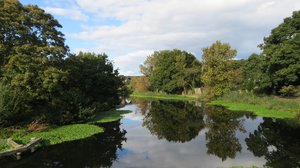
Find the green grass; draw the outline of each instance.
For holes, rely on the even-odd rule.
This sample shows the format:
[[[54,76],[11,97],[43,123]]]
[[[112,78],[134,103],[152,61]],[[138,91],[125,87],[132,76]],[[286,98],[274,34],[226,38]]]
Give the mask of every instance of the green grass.
[[[35,132],[29,133],[23,130],[20,130],[14,133],[11,138],[15,141],[19,143],[25,144],[29,142],[30,142],[30,138],[34,137],[43,139],[43,144],[46,145],[52,145],[75,140],[86,138],[98,133],[100,133],[104,131],[104,129],[100,127],[94,125],[84,124],[75,124],[71,125],[67,125],[56,128],[52,128],[48,130],[40,132]]]
[[[230,110],[235,111],[245,111],[254,112],[256,115],[264,117],[279,118],[294,118],[295,116],[295,114],[290,112],[286,112],[270,109],[268,109],[260,105],[242,104],[243,103],[228,102],[220,100],[215,100],[208,104],[217,105],[221,105],[226,107]]]
[[[130,97],[137,98],[153,99],[168,100],[184,100],[182,101],[191,100],[196,100],[200,97],[199,96],[193,95],[181,95],[165,94],[149,92],[144,92],[142,93],[134,93],[130,95]]]
[[[208,104],[216,105],[220,105],[225,106],[229,109],[233,111],[247,111],[254,112],[256,115],[265,117],[280,118],[293,118],[297,116],[300,112],[300,104],[298,100],[294,99],[287,99],[269,96],[258,96],[251,93],[245,93],[231,92],[218,99],[211,102]]]
[[[93,118],[90,122],[91,123],[104,123],[116,121],[120,119],[121,119],[123,114],[129,113],[132,111],[128,110],[110,110],[112,111],[103,112],[99,113],[94,117]]]

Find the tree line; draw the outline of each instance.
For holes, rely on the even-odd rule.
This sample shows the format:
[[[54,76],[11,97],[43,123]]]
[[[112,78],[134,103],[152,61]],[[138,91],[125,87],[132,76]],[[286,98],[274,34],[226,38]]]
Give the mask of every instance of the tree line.
[[[270,35],[264,38],[264,42],[258,46],[263,51],[259,54],[252,54],[248,59],[244,59],[236,60],[237,50],[231,48],[230,44],[217,41],[210,46],[202,49],[202,60],[200,61],[192,54],[185,51],[175,49],[171,50],[156,51],[145,60],[144,64],[139,67],[144,76],[134,78],[131,83],[131,87],[137,92],[146,90],[171,94],[187,94],[190,90],[192,93],[194,88],[200,87],[204,88],[205,96],[210,99],[215,98],[233,90],[245,90],[257,93],[272,94],[287,96],[292,96],[296,94],[300,84],[300,11],[294,11],[292,16],[285,19],[282,23],[272,30]]]
[[[78,122],[87,120],[97,112],[110,109],[119,103],[119,97],[124,89],[122,80],[119,76],[118,71],[114,69],[112,62],[108,59],[106,54],[83,53],[75,54],[71,54],[68,47],[65,43],[64,34],[58,30],[62,27],[55,18],[37,6],[33,5],[28,5],[24,6],[17,0],[0,0],[0,107],[0,126],[20,125],[34,121],[43,122],[54,124],[64,124],[74,122]]]

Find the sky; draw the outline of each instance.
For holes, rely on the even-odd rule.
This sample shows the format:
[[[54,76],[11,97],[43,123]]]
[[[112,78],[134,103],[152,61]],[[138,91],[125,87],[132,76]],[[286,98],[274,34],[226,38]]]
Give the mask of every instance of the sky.
[[[193,54],[200,60],[202,53],[201,49],[209,46],[217,40],[219,40],[224,43],[230,43],[231,47],[238,50],[237,59],[246,58],[253,53],[260,53],[261,51],[257,46],[263,42],[263,38],[269,35],[272,29],[282,23],[284,18],[291,16],[293,11],[300,10],[300,0],[19,0],[24,5],[30,4],[37,5],[48,13],[52,14],[60,23],[64,27],[60,30],[65,34],[66,42],[72,53],[78,53],[79,51],[99,53],[106,53],[109,59],[113,61],[116,68],[119,68],[120,74],[127,75],[140,75],[139,69],[139,65],[143,63],[148,56],[155,51],[178,49],[187,51]]]

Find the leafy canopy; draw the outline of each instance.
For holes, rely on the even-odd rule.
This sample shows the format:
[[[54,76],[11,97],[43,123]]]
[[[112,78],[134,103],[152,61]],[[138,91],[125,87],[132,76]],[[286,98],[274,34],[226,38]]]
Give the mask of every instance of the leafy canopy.
[[[207,98],[211,98],[219,96],[229,91],[230,89],[231,83],[236,79],[233,79],[235,73],[233,65],[234,65],[232,60],[236,55],[237,51],[235,49],[231,49],[231,47],[229,44],[225,43],[224,44],[219,41],[216,41],[212,46],[205,48],[202,49],[203,53],[202,57],[203,61],[203,65],[202,80],[203,83],[206,91],[206,94]]]
[[[142,73],[149,78],[150,88],[154,91],[160,91],[168,93],[183,93],[181,92],[187,93],[187,91],[192,89],[200,85],[200,80],[199,76],[200,76],[201,67],[200,63],[195,56],[185,51],[175,49],[171,51],[169,50],[157,51],[150,55],[144,63],[140,68]]]
[[[274,91],[278,92],[282,87],[292,85],[300,85],[300,24],[300,11],[295,11],[291,17],[284,19],[284,22],[272,30],[271,34],[267,37],[264,38],[264,43],[259,46],[263,51],[263,55],[265,58],[267,68],[266,72],[270,77],[272,81],[272,87]]]
[[[50,58],[51,60],[58,61],[65,57],[68,52],[68,47],[64,43],[65,39],[63,33],[58,30],[61,26],[56,19],[54,19],[52,15],[45,13],[45,11],[37,6],[29,5],[24,6],[17,0],[0,0],[0,62],[2,66],[7,63],[8,60],[11,55],[15,55],[19,53],[27,54],[28,55],[32,54],[36,54]]]
[[[107,110],[119,103],[119,99],[120,93],[124,92],[124,85],[121,79],[118,75],[118,71],[114,70],[113,64],[108,60],[106,54],[81,53],[74,55],[69,54],[69,50],[65,43],[64,35],[58,29],[62,27],[52,15],[48,14],[37,6],[29,5],[24,6],[17,0],[0,0],[0,91],[4,91],[0,94],[0,126],[18,125],[35,120],[51,123],[62,124],[86,120],[98,111]]]

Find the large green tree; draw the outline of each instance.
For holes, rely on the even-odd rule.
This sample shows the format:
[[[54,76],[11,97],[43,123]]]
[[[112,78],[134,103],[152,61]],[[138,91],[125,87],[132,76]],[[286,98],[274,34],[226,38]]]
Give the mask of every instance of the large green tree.
[[[187,91],[192,89],[200,85],[200,80],[199,76],[200,76],[201,67],[200,63],[195,56],[189,53],[179,50],[175,49],[173,50],[169,50],[157,51],[150,55],[141,67],[141,71],[145,76],[149,78],[150,88],[154,91],[160,91],[168,93],[187,93]]]
[[[114,70],[113,65],[107,58],[108,57],[104,54],[85,53],[81,52],[77,55],[68,56],[63,65],[63,69],[68,72],[67,77],[65,82],[62,82],[62,89],[57,92],[53,92],[50,100],[46,102],[46,110],[47,118],[49,118],[51,123],[69,123],[75,121],[83,121],[88,119],[98,112],[107,110],[119,103],[119,94],[123,85],[121,80],[118,75],[118,71]]]
[[[45,13],[45,11],[37,6],[29,5],[24,6],[17,0],[0,0],[0,67],[6,64],[11,56],[16,54],[21,53],[34,56],[37,54],[40,56],[45,56],[54,61],[60,61],[66,55],[68,51],[68,47],[64,43],[65,39],[63,33],[58,30],[61,26],[56,19],[54,19],[52,15]]]
[[[269,36],[264,38],[264,43],[260,45],[260,46],[263,51],[263,55],[265,58],[267,69],[266,71],[270,77],[272,81],[272,87],[275,92],[278,92],[282,87],[290,85],[300,85],[300,24],[300,11],[295,11],[292,16],[285,19],[283,23],[278,26],[279,27],[274,28]]]
[[[224,44],[219,41],[216,41],[212,46],[205,48],[202,49],[203,53],[202,57],[203,61],[203,64],[202,81],[204,85],[206,93],[207,98],[211,98],[219,96],[229,91],[234,77],[235,72],[234,69],[233,65],[234,65],[232,60],[236,55],[237,51],[235,49],[231,49],[231,47],[228,43],[224,43]]]
[[[67,82],[68,72],[61,68],[64,61],[64,57],[68,55],[68,48],[64,43],[65,40],[62,33],[57,29],[63,27],[53,17],[52,15],[46,13],[37,6],[28,5],[24,6],[17,0],[0,0],[0,71],[3,84],[17,92],[20,97],[26,97],[26,101],[22,102],[21,105],[32,108],[31,116],[33,117],[44,113],[44,108],[50,102],[63,90],[64,83]],[[14,122],[6,122],[10,124]]]
[[[266,63],[265,59],[266,58],[261,55],[256,54],[252,54],[243,64],[243,80],[242,87],[247,90],[256,92],[261,93],[271,92],[272,82],[270,78],[270,77],[266,72]]]
[[[35,120],[61,124],[87,119],[97,111],[109,109],[119,102],[119,93],[124,90],[123,84],[118,75],[118,71],[114,70],[113,64],[108,60],[106,55],[99,55],[88,53],[79,53],[77,56],[69,54],[68,48],[65,44],[64,36],[59,30],[62,26],[54,19],[52,15],[46,13],[37,6],[28,5],[24,6],[16,0],[0,0],[0,59],[1,81],[0,91],[9,90],[0,95],[0,125],[9,125],[25,123]]]
[[[69,83],[70,87],[75,87],[80,89],[86,96],[85,100],[86,104],[84,105],[91,105],[95,103],[100,104],[103,106],[108,106],[105,108],[109,108],[113,105],[117,104],[119,100],[118,94],[123,84],[121,80],[118,76],[118,71],[114,69],[112,62],[108,60],[106,54],[102,54],[86,53],[80,52],[77,56],[73,56],[69,57],[66,61],[66,66],[70,74]]]

